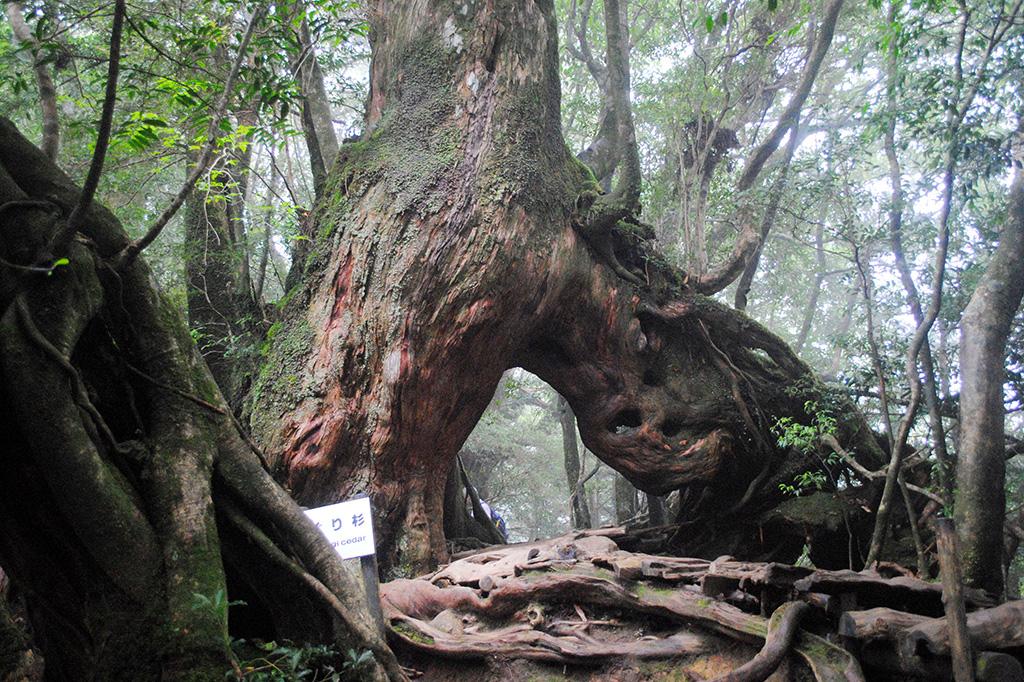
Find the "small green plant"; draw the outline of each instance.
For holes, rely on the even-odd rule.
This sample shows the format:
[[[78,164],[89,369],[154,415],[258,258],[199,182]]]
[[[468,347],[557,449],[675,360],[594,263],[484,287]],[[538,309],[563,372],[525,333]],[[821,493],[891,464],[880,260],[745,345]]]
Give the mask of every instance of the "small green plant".
[[[249,642],[243,639],[232,640],[233,653],[239,662],[237,671],[228,671],[226,679],[239,679],[248,682],[289,682],[298,681],[321,682],[339,682],[362,679],[367,666],[373,659],[372,651],[349,649],[342,654],[332,645],[300,645],[289,642]]]
[[[226,622],[228,611],[232,606],[246,605],[244,601],[238,600],[229,601],[224,590],[219,590],[211,597],[198,593],[193,593],[192,609],[207,612],[211,615]]]
[[[804,405],[805,414],[811,415],[811,425],[800,424],[790,417],[781,417],[772,427],[772,431],[776,434],[778,445],[783,448],[794,448],[805,454],[815,451],[822,436],[835,434],[837,425],[836,419],[830,414],[819,408],[818,402],[808,400]]]
[[[793,448],[806,455],[817,455],[817,449],[823,436],[836,434],[837,424],[835,417],[819,407],[816,401],[807,401],[804,405],[804,412],[811,416],[811,424],[802,424],[789,417],[782,417],[771,427],[777,438],[777,444],[783,448]],[[822,490],[829,479],[823,471],[804,471],[793,478],[793,484],[779,483],[779,489],[786,495],[798,496],[810,490]],[[839,458],[835,453],[831,453],[821,462],[826,465],[837,463]]]

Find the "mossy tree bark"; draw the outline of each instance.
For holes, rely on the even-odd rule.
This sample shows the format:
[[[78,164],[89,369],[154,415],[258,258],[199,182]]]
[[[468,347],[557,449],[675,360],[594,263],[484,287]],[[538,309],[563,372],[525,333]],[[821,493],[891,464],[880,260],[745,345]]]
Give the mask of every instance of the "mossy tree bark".
[[[711,535],[757,538],[750,514],[780,500],[778,484],[815,463],[776,448],[768,427],[778,416],[791,415],[806,423],[804,401],[835,406],[806,366],[778,338],[744,315],[700,295],[625,221],[594,227],[615,211],[589,171],[568,152],[560,129],[557,35],[551,2],[371,2],[372,48],[371,93],[363,140],[343,146],[315,214],[315,252],[286,308],[285,321],[253,391],[250,423],[295,495],[305,504],[327,503],[365,490],[377,508],[384,565],[411,571],[445,558],[442,516],[444,481],[453,458],[484,410],[504,369],[519,365],[538,375],[564,396],[576,414],[584,445],[641,489],[656,494],[686,488],[683,518],[726,530]],[[874,464],[882,461],[877,445],[852,406],[841,405],[841,439]],[[595,232],[609,241],[594,245]]]
[[[358,586],[324,538],[262,466],[256,452],[247,444],[178,312],[161,294],[149,269],[142,259],[119,269],[110,262],[130,241],[115,216],[94,202],[78,223],[73,241],[56,254],[62,264],[47,274],[32,271],[40,252],[78,201],[80,190],[5,119],[0,119],[0,427],[5,435],[0,480],[0,564],[26,597],[34,633],[46,659],[48,679],[210,680],[222,678],[230,663],[228,621],[229,579],[248,584],[253,607],[269,614],[265,636],[324,641],[374,650],[380,662],[374,676],[403,678],[394,658],[372,626]],[[197,595],[205,597],[206,607],[196,609]]]
[[[1017,167],[1009,194],[1007,219],[997,248],[963,315],[960,350],[961,385],[960,400],[960,432],[955,508],[961,541],[964,578],[967,584],[1001,594],[1004,588],[1004,567],[1003,544],[1005,512],[1005,434],[1004,385],[1006,381],[1006,344],[1014,318],[1024,295],[1024,269],[1020,266],[1024,255],[1024,171]],[[1018,126],[1017,139],[1024,139],[1023,120]]]
[[[266,329],[261,302],[256,298],[249,269],[250,248],[247,235],[244,207],[251,145],[239,153],[238,164],[232,167],[220,162],[210,172],[208,185],[195,188],[185,202],[186,262],[188,321],[204,358],[220,388],[234,411],[240,410],[257,363],[259,345]],[[237,112],[239,121],[251,122],[255,117],[255,111]]]

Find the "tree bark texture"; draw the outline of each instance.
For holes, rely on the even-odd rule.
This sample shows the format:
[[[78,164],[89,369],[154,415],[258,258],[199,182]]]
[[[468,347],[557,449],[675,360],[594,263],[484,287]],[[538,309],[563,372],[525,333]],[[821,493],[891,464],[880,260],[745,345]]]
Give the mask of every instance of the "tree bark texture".
[[[520,365],[551,384],[571,405],[585,446],[641,489],[656,494],[693,486],[704,503],[699,513],[738,532],[754,531],[746,514],[779,501],[778,485],[812,464],[776,448],[768,427],[780,415],[806,420],[804,401],[831,402],[810,371],[779,339],[751,319],[696,293],[627,222],[617,221],[604,231],[591,228],[611,215],[595,178],[567,149],[561,134],[557,36],[551,2],[471,4],[421,1],[370,4],[373,55],[366,131],[361,141],[343,146],[315,214],[313,251],[303,281],[289,293],[284,322],[253,390],[249,421],[276,469],[303,504],[328,503],[365,490],[374,499],[384,564],[409,573],[446,558],[441,519],[445,478],[451,461],[483,412],[504,370]],[[879,450],[854,408],[842,406],[842,436],[859,454],[879,463]]]
[[[576,432],[576,420],[571,408],[564,398],[558,396],[557,407],[562,436],[564,461],[570,505],[571,519],[572,528],[591,528],[591,521],[589,507],[587,502],[585,488],[581,483],[582,472],[581,461]]]
[[[1024,177],[1024,171],[1017,168],[1010,191],[1008,217],[997,248],[962,317],[960,348],[960,435],[955,508],[961,540],[963,571],[967,584],[1001,594],[1003,586],[1003,525],[1005,510],[1005,414],[1003,389],[1006,379],[1006,344],[1011,325],[1024,294]]]
[[[262,336],[262,311],[254,295],[248,264],[249,255],[241,197],[245,192],[248,158],[230,172],[222,163],[212,170],[210,176],[211,186],[198,188],[191,192],[185,203],[186,262],[188,321],[204,358],[219,386],[234,410],[239,411],[256,365],[256,358]]]
[[[372,649],[377,657],[376,679],[403,677],[394,658],[372,626],[356,578],[349,576],[334,550],[263,467],[256,451],[246,442],[176,308],[161,294],[151,271],[141,258],[120,270],[110,263],[130,242],[116,217],[96,202],[82,215],[75,240],[58,256],[67,259],[50,273],[17,279],[78,200],[80,190],[5,119],[0,119],[0,396],[0,426],[5,434],[0,471],[0,564],[26,597],[34,635],[43,648],[48,680],[219,680],[229,668],[228,629],[229,580],[248,584],[256,607],[267,611],[273,624],[267,635]]]

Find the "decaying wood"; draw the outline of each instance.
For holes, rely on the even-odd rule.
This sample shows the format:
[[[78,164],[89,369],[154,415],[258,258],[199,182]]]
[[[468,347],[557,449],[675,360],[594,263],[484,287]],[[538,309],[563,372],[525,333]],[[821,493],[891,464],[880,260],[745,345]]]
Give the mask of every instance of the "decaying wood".
[[[861,607],[886,606],[937,617],[943,613],[942,598],[942,587],[938,584],[907,576],[884,578],[876,572],[869,570],[858,572],[848,570],[830,571],[818,570],[794,583],[794,588],[799,591],[812,591],[830,594],[850,594],[855,597],[857,605]],[[968,588],[964,590],[965,602],[972,607],[981,608],[994,605],[992,598],[983,591]]]
[[[902,631],[933,620],[925,616],[900,611],[884,607],[879,607],[861,611],[848,611],[843,613],[839,619],[838,632],[841,636],[848,637],[863,641],[870,641],[878,639],[892,639]]]
[[[1024,647],[1024,601],[1013,601],[988,609],[973,612],[966,615],[966,625],[970,641],[977,650],[995,650],[1014,649]],[[907,653],[929,653],[933,655],[948,655],[950,651],[950,637],[947,619],[935,619],[922,622],[907,630],[902,639],[902,645]]]
[[[704,560],[635,555],[618,549],[610,538],[584,531],[545,542],[491,549],[459,560],[418,580],[397,580],[382,586],[382,603],[393,636],[407,646],[440,655],[456,657],[480,657],[497,654],[560,663],[599,664],[615,657],[664,658],[699,654],[734,640],[752,645],[771,640],[753,664],[753,670],[774,669],[791,648],[820,680],[864,680],[857,659],[817,635],[795,629],[796,619],[813,608],[802,602],[788,606],[775,617],[780,620],[777,632],[768,619],[702,594],[697,584],[712,564]],[[667,623],[653,632],[647,623]],[[787,567],[762,570],[785,574]],[[748,572],[757,573],[755,566],[745,565]]]
[[[752,588],[770,587],[784,589],[791,589],[797,581],[813,573],[811,569],[772,562],[768,563],[758,563],[715,560],[700,582],[705,595],[716,596],[737,588],[745,590]]]

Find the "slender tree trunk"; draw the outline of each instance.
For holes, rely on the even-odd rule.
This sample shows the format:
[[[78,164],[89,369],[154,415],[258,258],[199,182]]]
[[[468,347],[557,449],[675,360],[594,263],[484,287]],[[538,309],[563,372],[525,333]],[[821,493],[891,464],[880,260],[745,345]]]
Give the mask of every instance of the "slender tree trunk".
[[[558,395],[557,408],[561,428],[564,460],[571,515],[571,523],[573,528],[591,528],[590,512],[584,487],[581,483],[582,469],[576,431],[576,420],[571,408],[564,398]]]
[[[28,45],[33,61],[33,69],[38,87],[43,133],[40,146],[49,159],[56,161],[60,136],[57,101],[57,93],[46,57],[36,37],[26,23],[23,14],[21,2],[9,2],[6,7],[6,14],[16,41]]]
[[[810,333],[824,282],[826,277],[823,235],[823,228],[819,223],[815,232],[815,246],[816,272],[811,288],[810,296],[805,307],[799,332],[794,345],[794,351],[799,354],[801,353]]]
[[[1002,545],[1005,508],[1005,414],[1003,388],[1006,380],[1005,357],[1006,343],[1012,321],[1024,295],[1024,178],[1024,171],[1017,168],[1010,191],[1008,216],[998,246],[970,300],[962,318],[960,346],[960,435],[955,508],[961,543],[963,573],[967,584],[1001,594],[1003,590],[1003,566]],[[1018,126],[1017,136],[1024,136],[1024,126]]]
[[[469,537],[470,533],[468,527],[469,516],[466,510],[465,489],[462,483],[461,468],[457,459],[451,467],[445,484],[444,511],[444,529],[445,537],[451,540]]]
[[[637,492],[630,482],[616,472],[613,481],[616,523],[623,524],[637,515]]]
[[[294,66],[302,99],[302,125],[310,160],[316,197],[320,196],[327,178],[327,174],[337,157],[339,145],[334,127],[330,103],[325,86],[323,73],[317,60],[315,45],[311,36],[307,19],[303,16],[297,32],[298,52]]]
[[[219,163],[211,172],[211,187],[197,187],[186,199],[184,217],[186,240],[186,273],[189,322],[205,359],[219,385],[235,411],[239,411],[253,374],[258,346],[262,338],[261,327],[262,313],[253,295],[248,266],[248,250],[245,238],[243,207],[237,196],[244,192],[242,178],[247,174],[243,166],[239,175],[230,173]]]
[[[648,518],[648,525],[653,527],[666,525],[667,521],[667,511],[665,501],[663,498],[655,495],[647,494]]]

